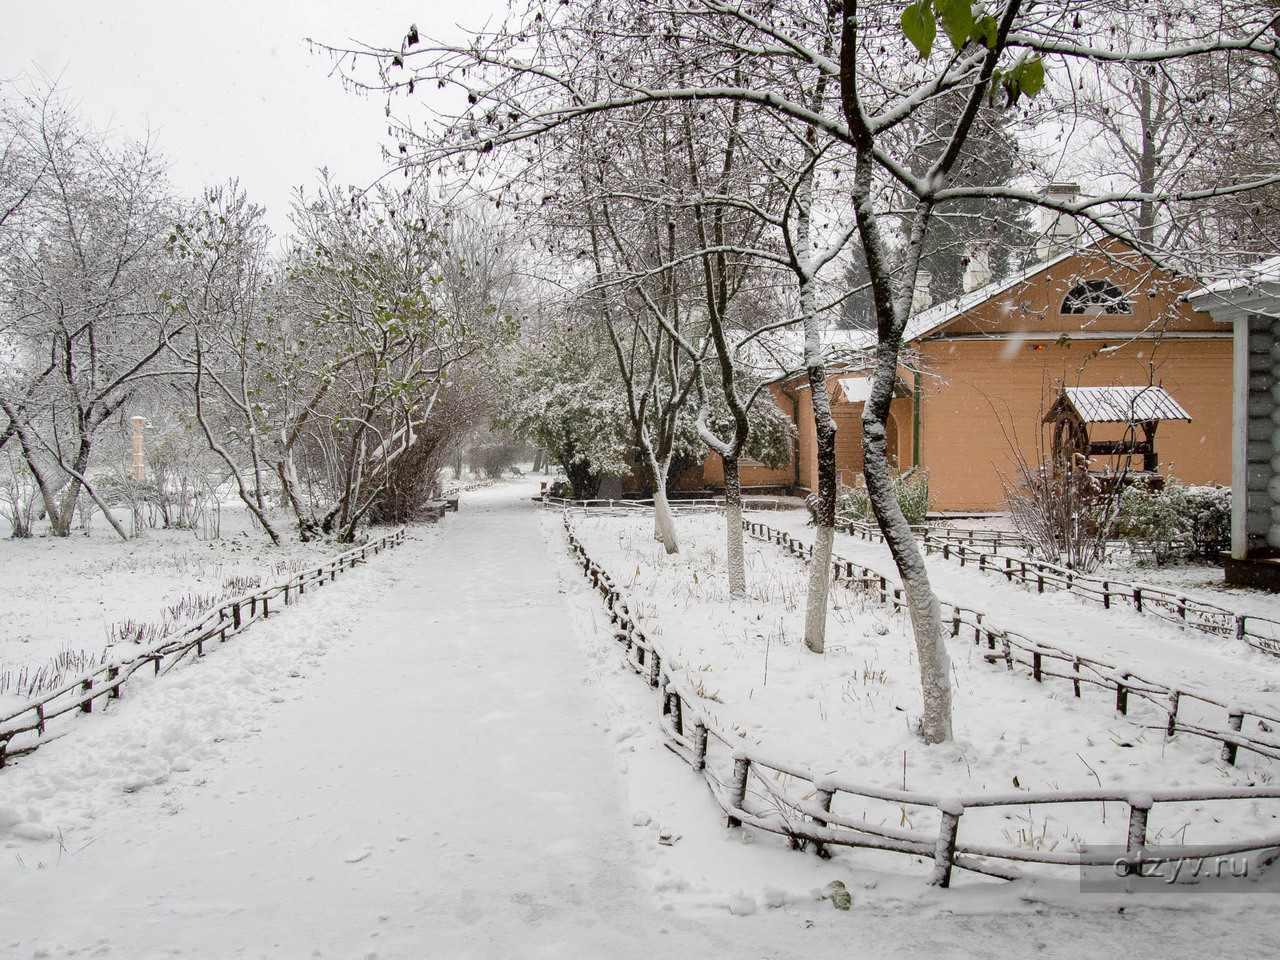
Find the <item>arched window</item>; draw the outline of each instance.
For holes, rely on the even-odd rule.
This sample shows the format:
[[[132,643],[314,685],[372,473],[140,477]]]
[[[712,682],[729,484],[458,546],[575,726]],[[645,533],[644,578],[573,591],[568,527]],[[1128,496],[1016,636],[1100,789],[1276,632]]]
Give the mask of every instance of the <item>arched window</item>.
[[[1065,315],[1128,315],[1132,313],[1132,303],[1122,290],[1106,280],[1087,280],[1073,287],[1067,294],[1062,304],[1061,313]]]

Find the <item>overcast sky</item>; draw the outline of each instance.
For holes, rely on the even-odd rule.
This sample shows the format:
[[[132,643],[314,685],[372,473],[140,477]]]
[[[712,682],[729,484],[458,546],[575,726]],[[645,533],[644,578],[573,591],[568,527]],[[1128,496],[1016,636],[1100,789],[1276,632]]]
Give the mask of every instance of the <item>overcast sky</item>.
[[[136,138],[151,130],[170,165],[171,180],[178,192],[195,198],[203,187],[237,176],[252,200],[266,207],[274,230],[285,232],[292,188],[314,182],[316,169],[326,164],[339,180],[366,185],[385,169],[380,152],[387,131],[383,100],[344,93],[326,58],[309,53],[304,37],[340,44],[350,39],[395,46],[413,22],[425,36],[456,37],[455,24],[477,28],[504,11],[505,0],[420,0],[416,3],[381,0],[211,0],[191,4],[162,0],[6,0],[0,20],[0,83],[43,71],[57,80],[59,87],[93,125]]]

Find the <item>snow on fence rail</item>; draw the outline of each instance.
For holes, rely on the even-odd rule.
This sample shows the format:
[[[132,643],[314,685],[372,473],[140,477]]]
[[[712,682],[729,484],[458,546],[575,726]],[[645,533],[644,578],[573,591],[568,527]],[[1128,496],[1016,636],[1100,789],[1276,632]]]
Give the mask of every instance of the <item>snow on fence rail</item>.
[[[1041,594],[1047,589],[1065,591],[1100,604],[1109,609],[1116,603],[1139,612],[1217,636],[1234,637],[1267,654],[1280,657],[1280,622],[1264,617],[1240,614],[1210,602],[1160,587],[1082,575],[1067,568],[1045,562],[1018,558],[996,552],[1000,546],[986,549],[968,544],[965,539],[939,535],[928,528],[913,527],[927,554],[939,553],[946,559],[956,558],[962,564],[975,563],[980,570],[1005,576],[1008,581],[1034,587]],[[883,541],[883,534],[873,525],[855,521],[842,521],[837,528],[862,539]]]
[[[654,509],[654,499],[603,499],[573,500],[545,495],[540,498],[541,505],[565,509],[587,509],[597,512],[601,510],[617,510],[630,513],[639,510]],[[724,498],[698,498],[694,499],[669,500],[668,504],[673,513],[700,513],[720,511],[724,508]],[[785,509],[785,505],[772,498],[744,498],[743,508],[758,511]]]
[[[1032,808],[1102,802],[1128,805],[1127,830],[1117,845],[1126,849],[1124,861],[1133,865],[1181,860],[1189,856],[1208,857],[1250,853],[1280,846],[1280,834],[1195,846],[1164,844],[1148,847],[1148,822],[1152,809],[1159,804],[1280,800],[1280,788],[1161,789],[1146,792],[1114,790],[979,793],[950,796],[877,786],[817,772],[753,748],[704,712],[694,687],[672,673],[670,661],[659,645],[640,630],[629,604],[610,575],[588,555],[565,510],[564,523],[577,562],[606,603],[616,639],[624,645],[628,663],[658,694],[665,744],[703,778],[731,826],[746,825],[787,837],[794,848],[808,847],[823,856],[831,846],[885,850],[933,860],[929,883],[948,888],[954,867],[1007,880],[1022,878],[1021,863],[1075,867],[1117,865],[1113,849],[1083,846],[1074,851],[1045,850],[960,838],[960,821],[968,813],[968,823],[1004,809],[1019,817]],[[868,805],[887,805],[906,827],[886,825],[867,815]],[[921,826],[927,814],[933,823]]]
[[[203,657],[205,644],[217,638],[220,643],[248,628],[253,622],[270,617],[272,602],[279,600],[287,606],[303,596],[309,586],[319,586],[383,550],[399,545],[406,537],[405,527],[345,552],[317,566],[307,568],[284,581],[226,601],[194,623],[124,657],[105,662],[0,719],[0,769],[9,759],[34,752],[45,741],[47,724],[63,716],[91,712],[95,699],[120,699],[122,685],[149,664],[156,676],[169,671],[193,651]]]
[[[1221,742],[1221,760],[1234,766],[1239,748],[1273,759],[1280,759],[1280,738],[1263,735],[1280,728],[1280,714],[1234,703],[1186,688],[1173,688],[1101,660],[1078,654],[993,625],[986,613],[940,599],[945,619],[950,621],[952,637],[973,630],[973,643],[987,646],[983,658],[990,663],[1003,662],[1009,671],[1017,664],[1027,668],[1037,683],[1053,678],[1071,682],[1075,698],[1082,697],[1082,685],[1093,685],[1115,692],[1115,709],[1124,716],[1139,702],[1146,701],[1160,720],[1148,726],[1163,730],[1167,737],[1181,732]],[[832,575],[901,612],[907,609],[904,589],[892,586],[885,573],[832,555]],[[813,549],[783,531],[746,519],[742,523],[749,536],[776,544],[802,560],[811,560]],[[1186,717],[1187,711],[1198,707],[1200,715],[1217,710],[1226,712],[1226,727]],[[1245,728],[1245,720],[1257,726],[1257,732]]]

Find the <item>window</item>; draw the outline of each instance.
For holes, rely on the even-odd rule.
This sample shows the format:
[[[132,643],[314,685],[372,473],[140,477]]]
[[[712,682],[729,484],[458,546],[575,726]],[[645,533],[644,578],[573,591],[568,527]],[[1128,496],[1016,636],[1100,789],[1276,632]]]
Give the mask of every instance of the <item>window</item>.
[[[1128,315],[1132,313],[1132,304],[1128,297],[1116,285],[1104,280],[1088,280],[1073,287],[1067,294],[1062,304],[1061,313],[1065,315]]]

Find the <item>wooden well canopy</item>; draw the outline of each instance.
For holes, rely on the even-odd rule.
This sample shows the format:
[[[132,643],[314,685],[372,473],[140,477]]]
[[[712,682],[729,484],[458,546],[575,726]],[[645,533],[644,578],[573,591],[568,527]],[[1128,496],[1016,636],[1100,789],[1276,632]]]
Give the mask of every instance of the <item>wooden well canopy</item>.
[[[1193,419],[1170,394],[1158,385],[1135,386],[1068,387],[1061,391],[1042,422],[1054,424],[1053,449],[1055,457],[1066,457],[1078,454],[1088,457],[1102,456],[1124,458],[1142,454],[1143,472],[1155,474],[1160,464],[1154,446],[1156,428],[1161,421],[1182,420],[1189,423]],[[1090,427],[1099,424],[1119,424],[1127,427],[1123,440],[1090,440]],[[1142,437],[1137,437],[1136,427],[1141,427]]]

